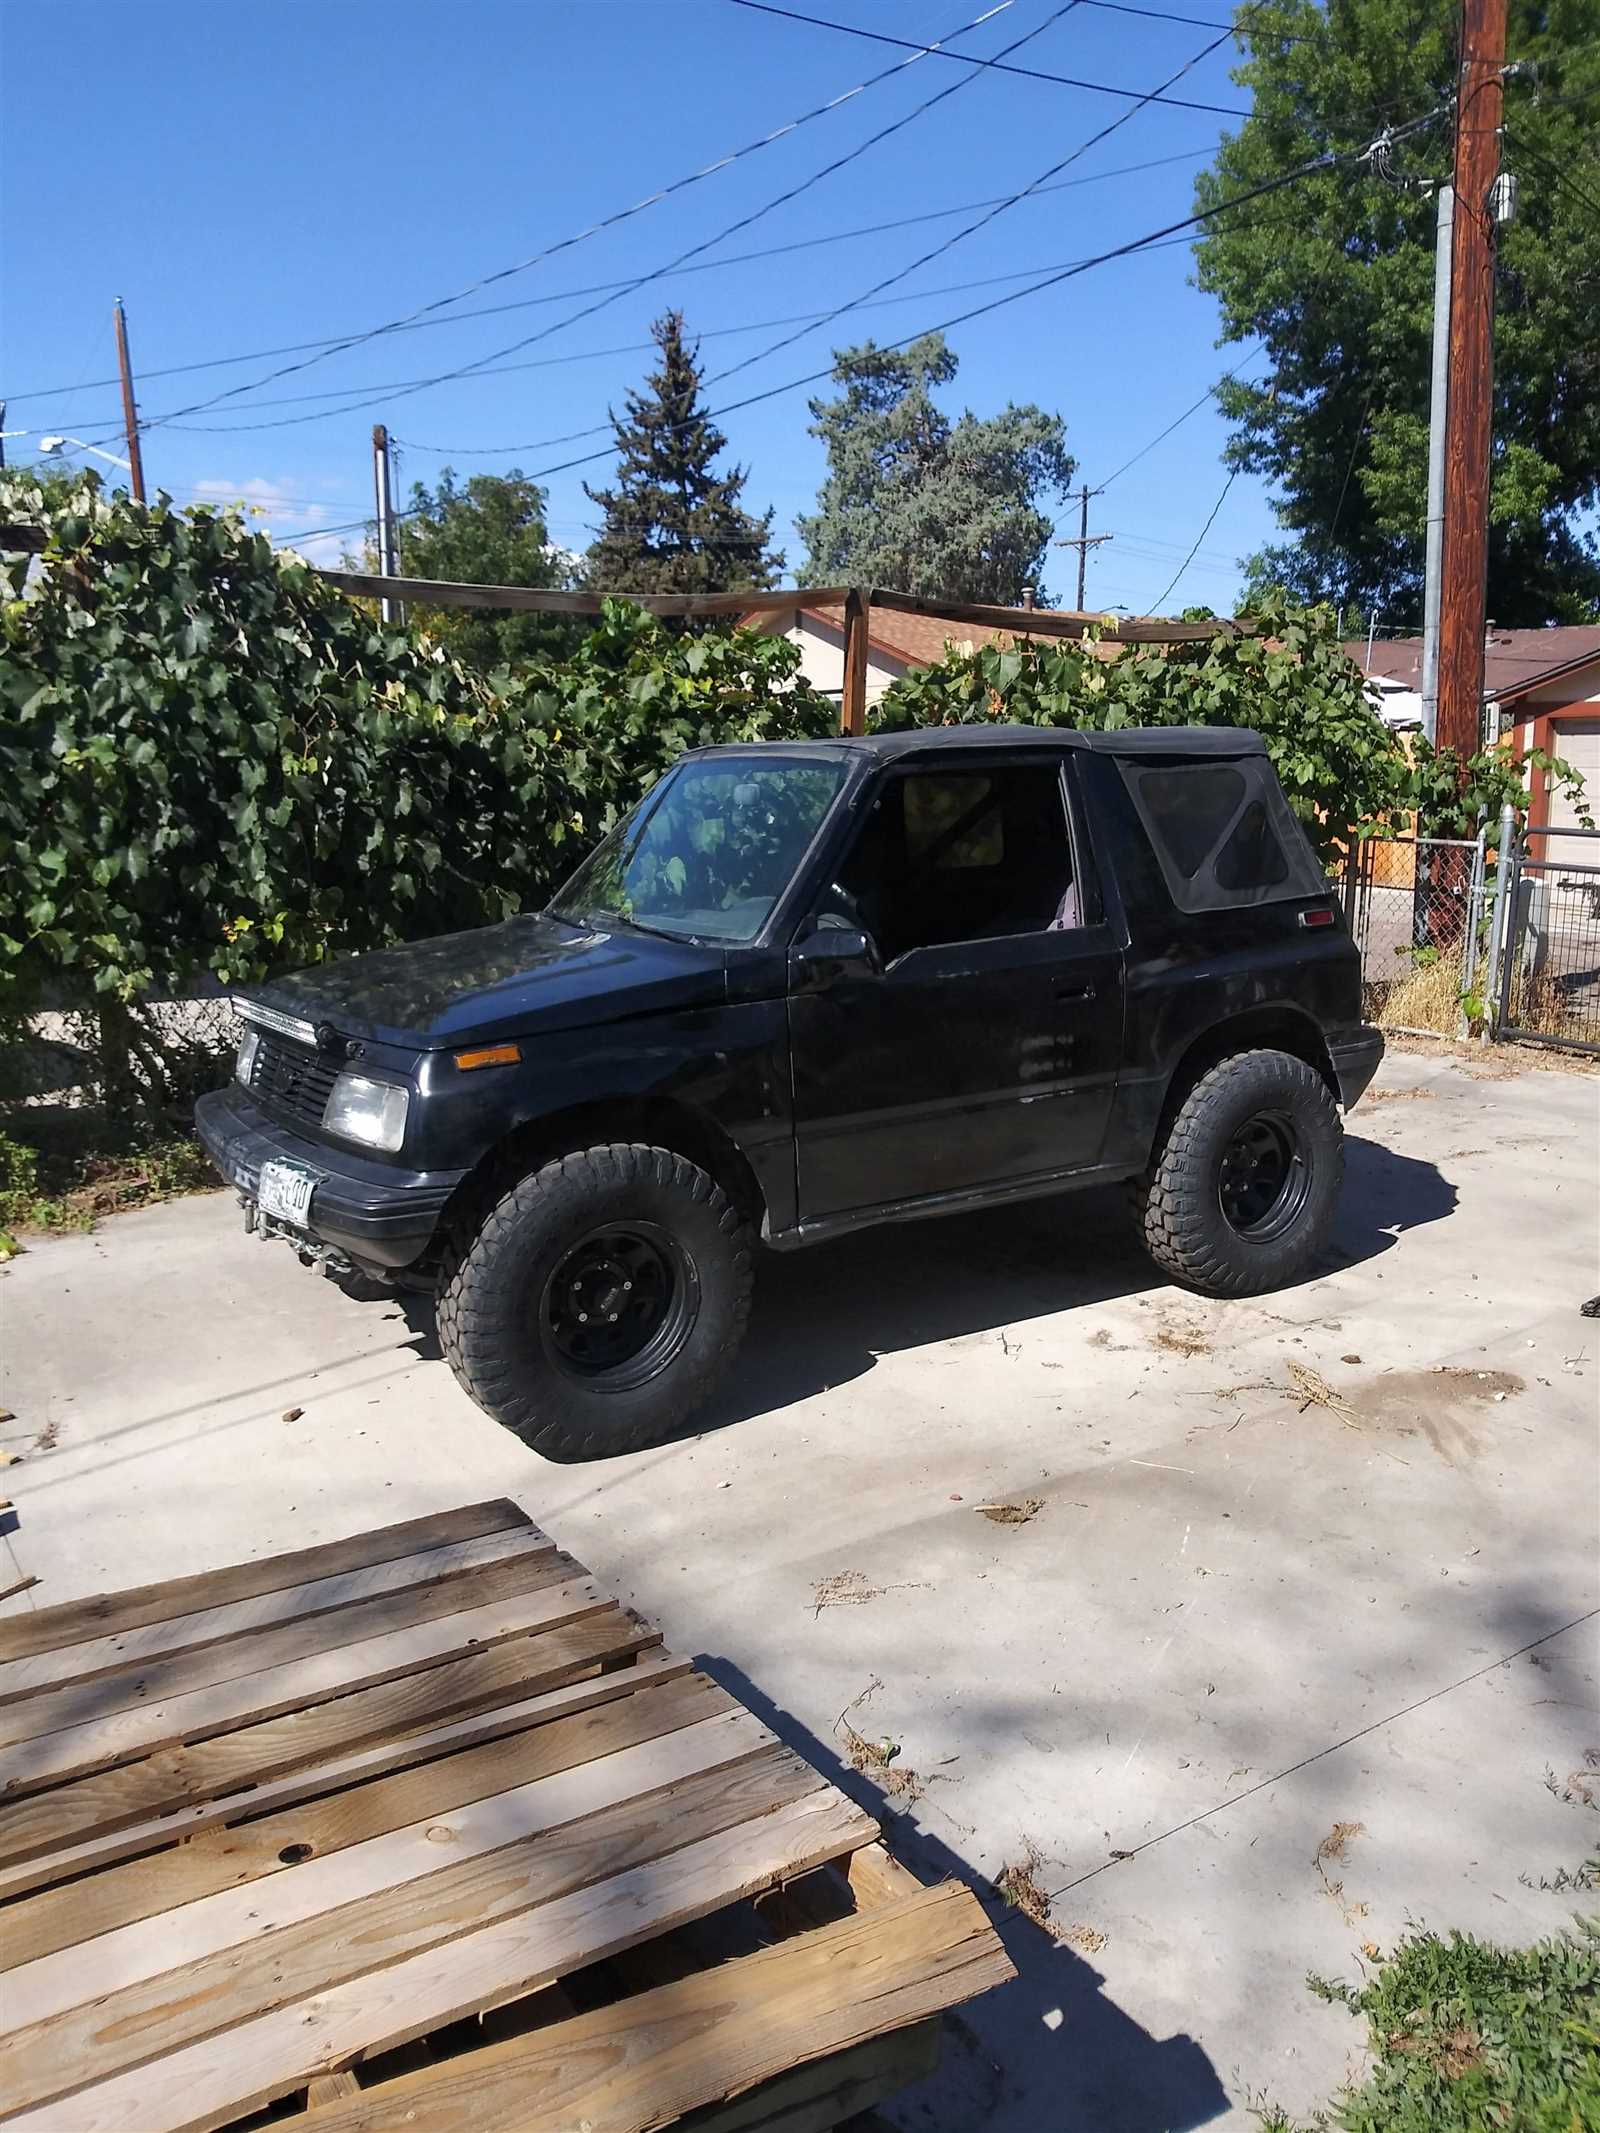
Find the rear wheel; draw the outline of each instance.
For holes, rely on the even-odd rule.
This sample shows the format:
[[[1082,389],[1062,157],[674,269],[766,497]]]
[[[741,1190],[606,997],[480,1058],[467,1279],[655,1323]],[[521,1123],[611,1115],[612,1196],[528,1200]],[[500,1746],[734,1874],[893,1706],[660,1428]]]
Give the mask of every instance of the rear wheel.
[[[442,1347],[460,1383],[485,1411],[552,1460],[580,1460],[640,1448],[670,1435],[704,1402],[735,1357],[748,1318],[752,1280],[750,1227],[709,1174],[669,1150],[632,1143],[597,1146],[561,1157],[520,1180],[446,1254],[436,1306]]]
[[[1320,1074],[1301,1059],[1272,1049],[1236,1054],[1210,1069],[1187,1095],[1149,1169],[1134,1185],[1134,1209],[1142,1241],[1161,1269],[1187,1286],[1215,1296],[1243,1296],[1285,1286],[1301,1278],[1326,1246],[1343,1177],[1343,1130],[1336,1104]]]

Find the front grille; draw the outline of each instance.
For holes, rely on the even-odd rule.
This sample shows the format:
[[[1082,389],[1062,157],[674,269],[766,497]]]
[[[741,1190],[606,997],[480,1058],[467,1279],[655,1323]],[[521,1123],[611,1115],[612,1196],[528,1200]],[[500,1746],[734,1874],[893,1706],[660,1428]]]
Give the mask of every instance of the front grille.
[[[327,1099],[340,1068],[338,1064],[307,1048],[287,1042],[261,1030],[249,1084],[250,1092],[268,1109],[320,1129]]]

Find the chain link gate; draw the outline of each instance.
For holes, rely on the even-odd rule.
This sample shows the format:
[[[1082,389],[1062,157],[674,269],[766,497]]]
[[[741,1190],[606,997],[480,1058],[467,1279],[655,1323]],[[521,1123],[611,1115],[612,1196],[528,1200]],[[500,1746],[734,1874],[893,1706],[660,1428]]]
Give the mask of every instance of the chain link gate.
[[[1493,930],[1499,960],[1493,1035],[1600,1055],[1600,829],[1529,829],[1513,841]]]
[[[1363,1012],[1366,1019],[1390,1030],[1452,1035],[1466,1032],[1465,1002],[1483,995],[1486,985],[1488,896],[1484,831],[1474,840],[1427,838],[1371,840],[1353,847],[1336,879],[1349,929],[1362,955]]]

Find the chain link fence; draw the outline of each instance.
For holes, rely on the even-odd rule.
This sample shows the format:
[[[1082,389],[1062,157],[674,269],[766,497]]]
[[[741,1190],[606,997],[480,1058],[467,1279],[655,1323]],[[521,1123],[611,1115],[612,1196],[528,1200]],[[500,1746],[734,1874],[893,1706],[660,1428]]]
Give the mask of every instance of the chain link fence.
[[[1352,848],[1334,879],[1363,962],[1363,1012],[1367,1020],[1390,1030],[1458,1035],[1483,1013],[1481,1003],[1487,986],[1488,922],[1493,889],[1492,856],[1486,866],[1485,839],[1471,841],[1433,838],[1373,840]]]

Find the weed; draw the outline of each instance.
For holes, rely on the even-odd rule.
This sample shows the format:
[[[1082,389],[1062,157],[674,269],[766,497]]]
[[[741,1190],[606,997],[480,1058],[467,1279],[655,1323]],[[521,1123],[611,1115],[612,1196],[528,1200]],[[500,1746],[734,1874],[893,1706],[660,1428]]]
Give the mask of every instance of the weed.
[[[1312,1977],[1312,1992],[1365,2020],[1372,2065],[1361,2085],[1344,2090],[1312,2124],[1357,2133],[1585,2133],[1600,2125],[1600,1920],[1524,1949],[1507,1950],[1459,1933],[1409,1935],[1360,1987]],[[1260,2097],[1250,2103],[1264,2133],[1297,2133],[1288,2116]]]
[[[215,1186],[217,1178],[201,1146],[191,1138],[113,1124],[86,1108],[35,1129],[33,1137],[24,1137],[32,1121],[27,1113],[11,1118],[8,1133],[0,1133],[0,1239],[0,1257],[17,1248],[15,1232],[35,1231],[60,1232],[89,1229],[100,1216]]]
[[[1031,1839],[1026,1839],[1022,1861],[1005,1865],[993,1884],[997,1893],[1010,1905],[1043,1930],[1049,1930],[1050,1900],[1036,1878],[1044,1857]]]

